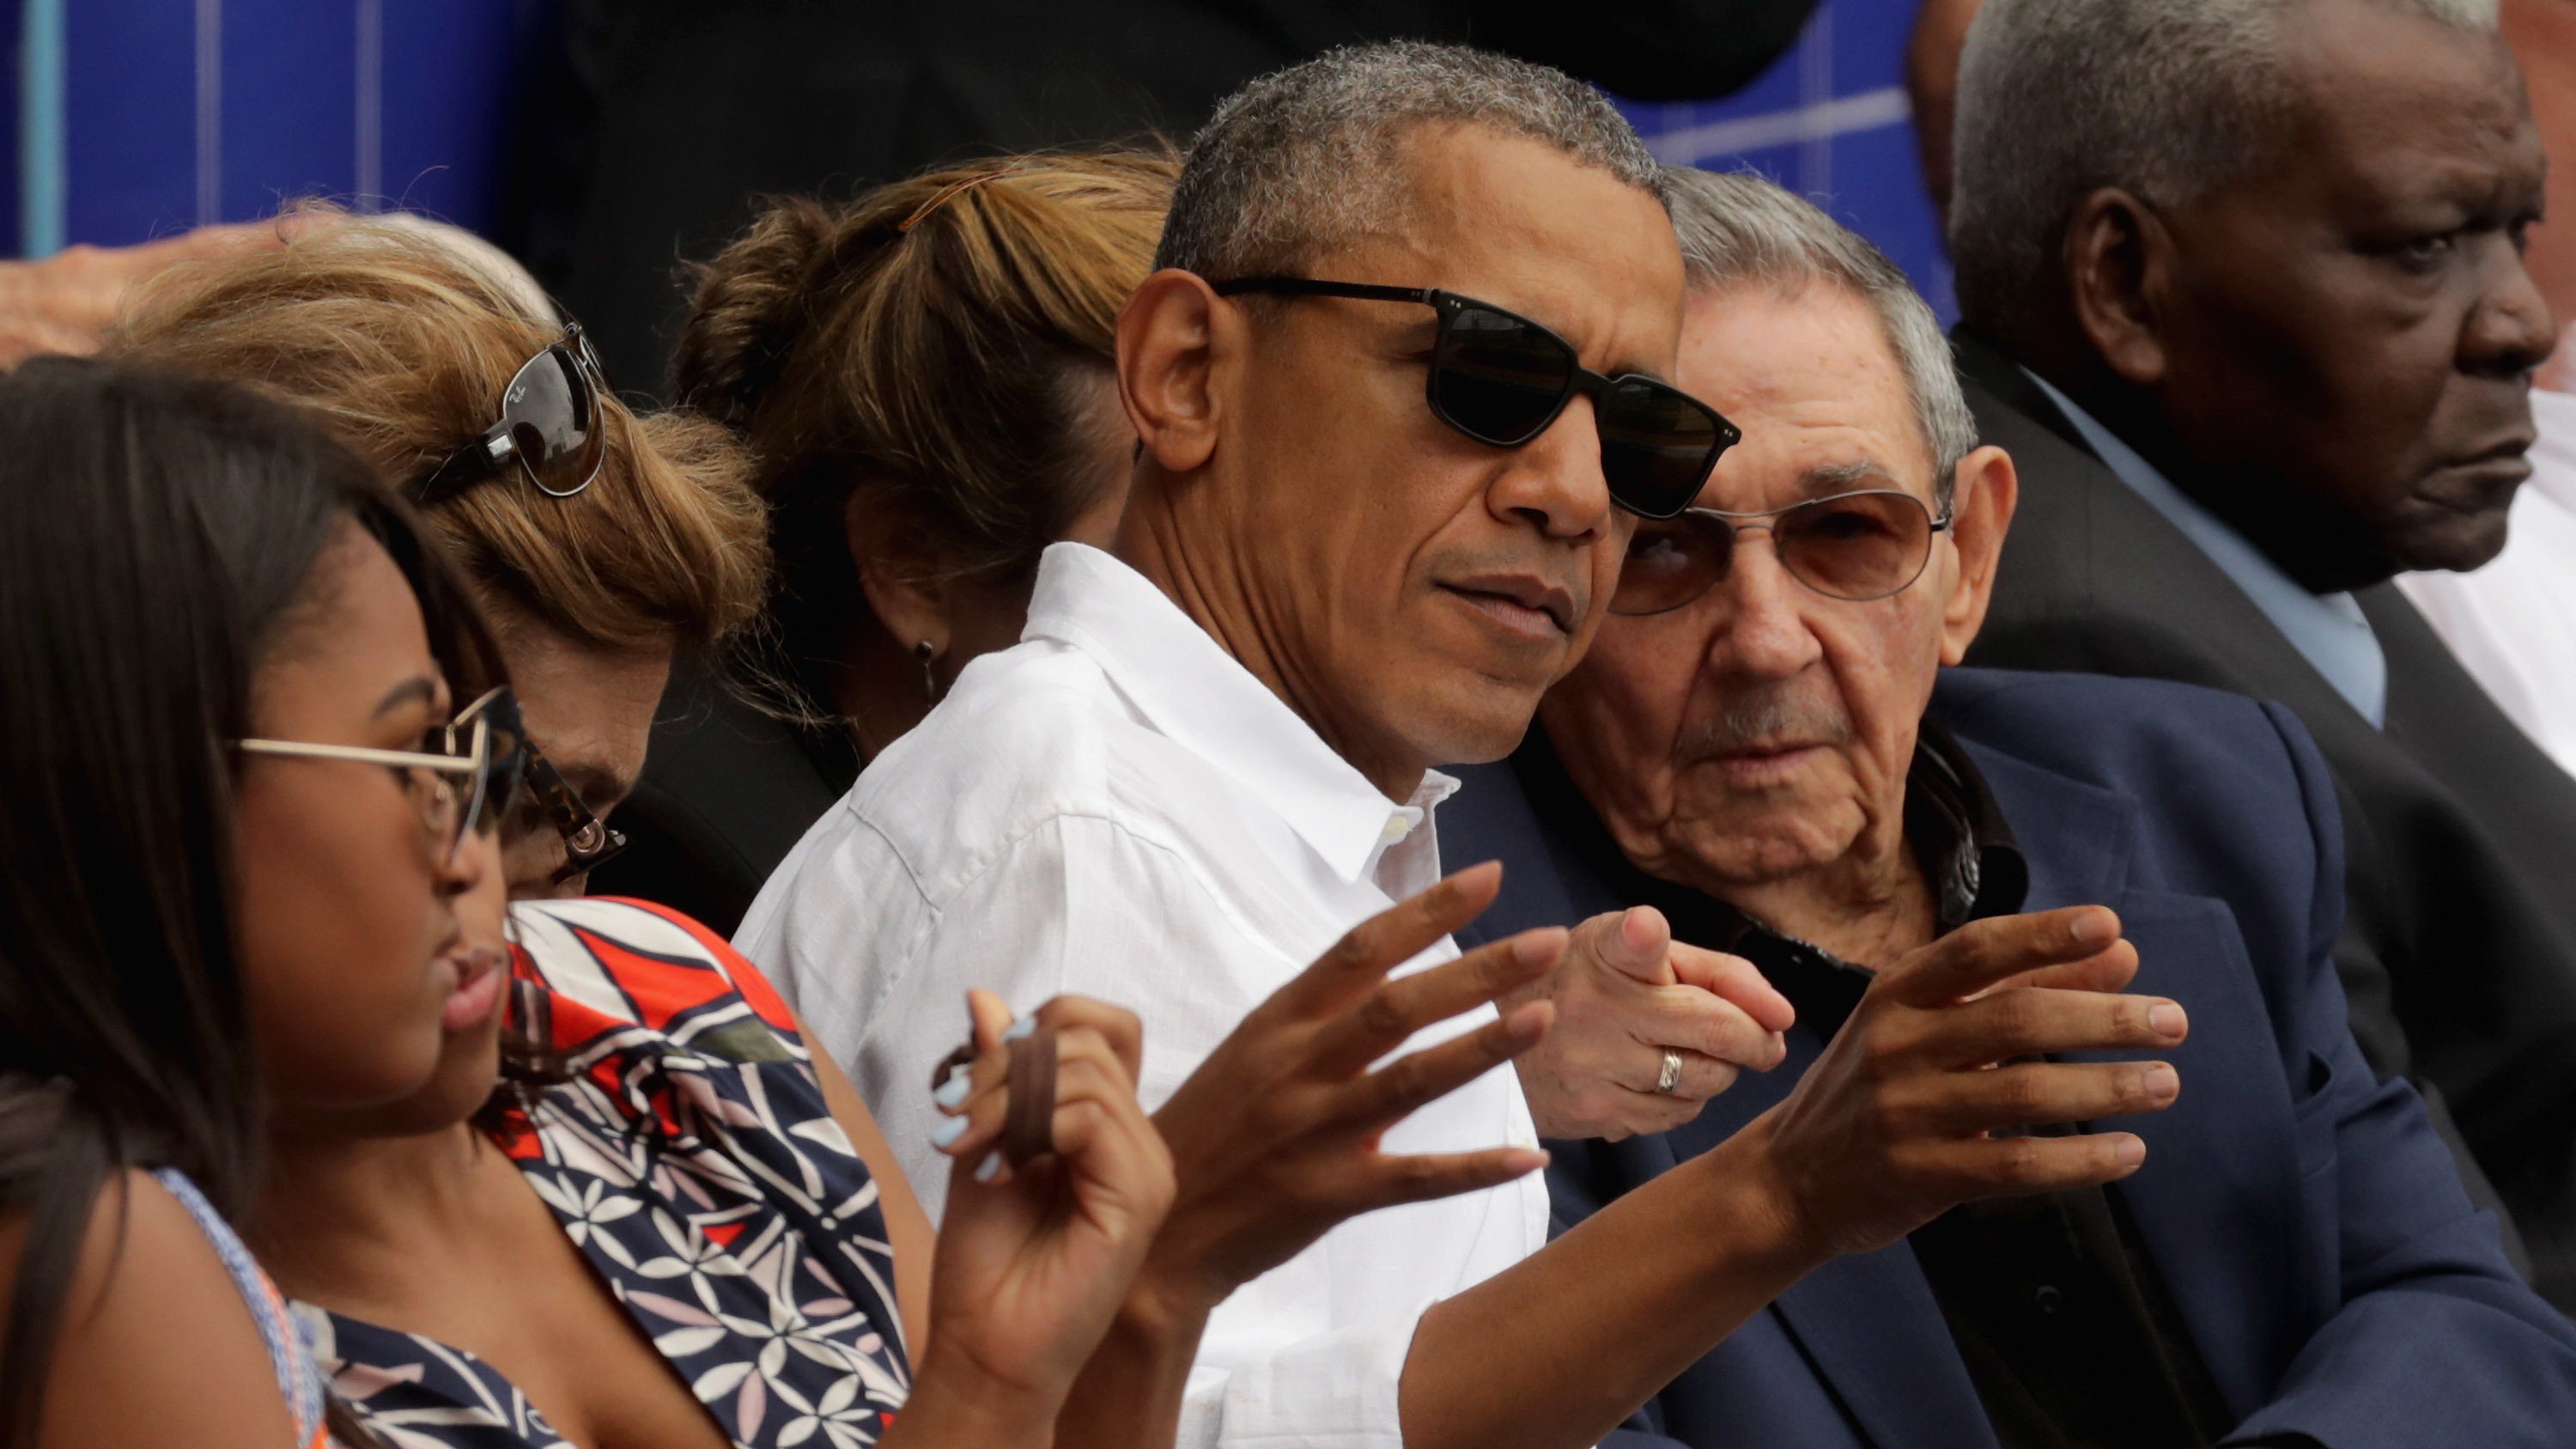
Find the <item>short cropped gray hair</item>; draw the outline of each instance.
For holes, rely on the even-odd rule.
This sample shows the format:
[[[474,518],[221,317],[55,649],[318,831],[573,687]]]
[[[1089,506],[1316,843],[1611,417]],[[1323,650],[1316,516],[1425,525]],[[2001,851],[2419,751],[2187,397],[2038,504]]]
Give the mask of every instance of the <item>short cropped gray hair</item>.
[[[1754,283],[1791,291],[1819,281],[1838,286],[1870,306],[1897,362],[1934,472],[1934,494],[1947,507],[1958,463],[1978,445],[1975,421],[1965,402],[1950,349],[1931,310],[1896,266],[1877,248],[1814,205],[1757,173],[1722,174],[1676,167],[1667,172],[1666,190],[1692,291],[1713,291]]]
[[[1404,201],[1398,162],[1404,136],[1425,124],[1472,124],[1544,143],[1650,193],[1658,187],[1659,165],[1624,117],[1601,93],[1557,70],[1468,47],[1403,41],[1340,48],[1257,79],[1228,97],[1191,142],[1155,260],[1156,268],[1183,268],[1215,280],[1267,274],[1294,274],[1324,250],[1346,245],[1397,218]]]
[[[1955,178],[1949,234],[1959,300],[1967,319],[2010,337],[2050,310],[2034,291],[2059,274],[2065,229],[2082,197],[2103,186],[2121,187],[2162,208],[2184,204],[2259,165],[2289,138],[2295,96],[2279,57],[2276,35],[2279,19],[2302,0],[1989,0],[1976,15],[1961,57],[1954,132]],[[2498,0],[2379,0],[2393,8],[2474,34],[2496,34]]]

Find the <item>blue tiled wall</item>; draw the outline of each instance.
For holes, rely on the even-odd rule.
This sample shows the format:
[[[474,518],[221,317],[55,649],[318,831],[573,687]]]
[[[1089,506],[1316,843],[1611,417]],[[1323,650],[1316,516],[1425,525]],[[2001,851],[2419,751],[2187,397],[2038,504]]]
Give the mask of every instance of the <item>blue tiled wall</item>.
[[[1622,105],[1664,161],[1728,170],[1754,168],[1808,196],[1884,249],[1932,302],[1945,326],[1955,319],[1950,272],[1932,205],[1921,179],[1912,123],[1902,84],[1904,54],[1917,0],[1823,0],[1799,44],[1747,89],[1720,102]]]
[[[489,225],[503,178],[511,88],[543,0],[0,0],[15,63],[8,67],[8,180],[0,231],[21,255],[71,242],[124,243],[165,235],[204,221],[248,219],[273,210],[283,198],[319,194],[365,210],[397,204],[477,227]],[[49,80],[60,106],[43,104]]]
[[[288,196],[323,194],[363,208],[398,204],[482,229],[492,221],[505,171],[513,77],[548,0],[0,0],[0,32],[18,42],[0,85],[11,144],[0,148],[0,245],[24,254],[75,241],[123,243],[171,233],[201,221],[257,217]],[[1624,105],[1666,161],[1721,167],[1752,166],[1815,198],[1884,247],[1950,320],[1950,278],[1918,169],[1901,80],[1902,55],[1916,0],[1823,0],[1802,41],[1746,90],[1721,102]],[[49,81],[61,97],[58,111],[42,105]],[[37,45],[52,24],[60,48]]]

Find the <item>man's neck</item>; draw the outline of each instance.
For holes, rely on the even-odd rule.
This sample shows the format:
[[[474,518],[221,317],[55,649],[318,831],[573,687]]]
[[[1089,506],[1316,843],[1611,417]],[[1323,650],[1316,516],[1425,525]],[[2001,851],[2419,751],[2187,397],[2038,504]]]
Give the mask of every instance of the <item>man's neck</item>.
[[[2328,594],[2380,583],[2397,571],[2337,509],[2301,496],[2268,470],[2212,462],[2199,456],[2167,419],[2151,392],[2125,380],[2092,358],[2071,362],[2063,358],[2037,357],[2024,364],[2090,414],[2095,421],[2133,449],[2179,490],[2214,514],[2310,593]]]
[[[1930,883],[1904,832],[1902,803],[1891,815],[1871,822],[1850,850],[1832,863],[1793,875],[1753,883],[1715,879],[1686,882],[1742,911],[1770,929],[1815,945],[1852,964],[1878,969],[1931,942],[1938,933],[1938,908]]]
[[[1185,523],[1140,481],[1117,535],[1115,555],[1150,581],[1316,733],[1328,746],[1396,804],[1409,803],[1432,764],[1335,706],[1341,696],[1323,672],[1298,657],[1290,621],[1263,607],[1242,568],[1243,552],[1232,548],[1191,548],[1184,542]]]

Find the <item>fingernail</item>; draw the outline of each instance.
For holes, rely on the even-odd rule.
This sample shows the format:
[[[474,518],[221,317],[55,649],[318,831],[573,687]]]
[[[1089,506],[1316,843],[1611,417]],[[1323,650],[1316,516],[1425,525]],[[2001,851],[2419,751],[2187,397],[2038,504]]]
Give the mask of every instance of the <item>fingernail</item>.
[[[2150,1028],[2159,1035],[2169,1039],[2179,1038],[2183,1034],[2187,1021],[2186,1014],[2177,1004],[2167,1001],[2157,1003],[2149,1009],[2147,1018]]]
[[[2126,1136],[2115,1147],[2115,1159],[2121,1166],[2134,1168],[2144,1162],[2146,1150],[2143,1140],[2133,1136]]]
[[[2080,944],[2098,946],[2106,944],[2115,937],[2115,924],[2113,918],[2101,911],[2088,911],[2073,922],[2072,933]]]
[[[934,1147],[944,1150],[957,1142],[966,1132],[971,1124],[968,1118],[960,1116],[948,1118],[938,1123],[929,1134]]]
[[[949,1076],[933,1093],[935,1103],[941,1108],[953,1111],[965,1101],[972,1089],[971,1070],[963,1064],[951,1069]]]
[[[973,1172],[973,1180],[979,1183],[989,1183],[998,1175],[1003,1164],[1003,1159],[1000,1151],[996,1150],[989,1153]]]
[[[2151,1099],[2161,1101],[2170,1099],[2178,1094],[2179,1086],[2178,1076],[2170,1066],[2162,1063],[2150,1064],[2140,1079],[2140,1087],[2144,1095]]]
[[[1020,1018],[1001,1034],[1000,1040],[1007,1042],[1027,1038],[1037,1030],[1038,1023],[1032,1014]]]

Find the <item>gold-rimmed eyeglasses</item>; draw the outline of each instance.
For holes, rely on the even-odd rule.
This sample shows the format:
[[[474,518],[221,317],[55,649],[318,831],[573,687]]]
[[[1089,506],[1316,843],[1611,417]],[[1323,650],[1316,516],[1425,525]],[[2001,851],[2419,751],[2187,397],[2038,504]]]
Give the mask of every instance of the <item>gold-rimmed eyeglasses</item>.
[[[252,737],[234,743],[247,754],[371,764],[392,770],[410,798],[442,863],[453,861],[468,833],[493,830],[520,786],[525,758],[516,702],[506,687],[486,692],[445,724],[430,727],[416,752]]]
[[[1676,610],[1705,596],[1730,573],[1740,534],[1755,529],[1768,529],[1782,569],[1809,589],[1831,598],[1862,603],[1891,596],[1908,588],[1927,566],[1934,536],[1950,528],[1954,519],[1946,508],[1937,518],[1921,498],[1895,489],[1872,489],[1825,496],[1774,510],[1743,512],[1690,508],[1668,519],[1642,520],[1635,528],[1609,608],[1612,613],[1629,616],[1650,615]]]

